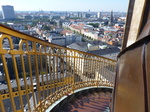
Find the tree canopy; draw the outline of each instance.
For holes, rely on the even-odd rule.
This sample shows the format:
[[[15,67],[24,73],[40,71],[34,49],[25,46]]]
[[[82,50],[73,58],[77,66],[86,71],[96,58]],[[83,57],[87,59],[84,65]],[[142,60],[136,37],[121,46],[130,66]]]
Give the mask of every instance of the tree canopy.
[[[90,23],[87,25],[91,25],[95,28],[98,28],[99,27],[99,23]]]
[[[50,30],[50,27],[46,25],[45,25],[41,27],[43,28],[41,29],[46,30]]]

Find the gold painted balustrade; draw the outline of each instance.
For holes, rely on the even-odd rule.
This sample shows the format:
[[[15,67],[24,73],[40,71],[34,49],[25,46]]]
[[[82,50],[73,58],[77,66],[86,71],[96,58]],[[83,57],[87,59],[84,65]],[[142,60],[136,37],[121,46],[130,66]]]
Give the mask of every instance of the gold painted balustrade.
[[[12,111],[14,112],[33,111],[39,112],[44,111],[55,102],[59,99],[72,93],[76,90],[86,87],[95,87],[102,86],[113,87],[114,80],[115,76],[115,71],[116,61],[112,60],[102,57],[94,55],[63,47],[53,44],[47,42],[42,40],[35,37],[30,36],[7,27],[0,24],[0,112],[7,112]]]

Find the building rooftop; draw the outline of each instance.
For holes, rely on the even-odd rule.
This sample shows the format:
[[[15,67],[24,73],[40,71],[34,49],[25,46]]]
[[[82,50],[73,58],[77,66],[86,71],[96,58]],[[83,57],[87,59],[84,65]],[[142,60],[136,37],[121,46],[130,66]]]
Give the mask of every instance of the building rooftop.
[[[85,52],[97,55],[103,55],[107,54],[116,53],[120,52],[120,49],[115,46],[107,44],[107,43],[100,41],[90,41],[88,42],[80,42],[74,43],[69,45],[68,48],[70,48]],[[93,50],[89,49],[88,46],[89,44],[91,48],[92,46],[93,48]],[[104,49],[100,47],[105,45],[106,47]]]
[[[91,51],[87,51],[87,53],[99,55],[103,55],[115,53],[119,53],[120,51],[120,49],[116,47],[111,47],[113,48],[102,49]]]

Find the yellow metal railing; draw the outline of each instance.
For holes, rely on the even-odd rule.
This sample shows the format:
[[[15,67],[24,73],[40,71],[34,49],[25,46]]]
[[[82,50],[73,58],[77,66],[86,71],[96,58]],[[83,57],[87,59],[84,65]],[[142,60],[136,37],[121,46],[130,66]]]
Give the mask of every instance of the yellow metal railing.
[[[56,101],[64,96],[74,92],[74,90],[86,87],[93,87],[104,86],[113,87],[114,80],[115,76],[115,69],[116,61],[112,60],[102,57],[74,50],[49,43],[35,37],[30,36],[17,31],[2,25],[0,25],[0,70],[1,74],[0,76],[2,80],[0,80],[1,84],[0,85],[0,111],[5,112],[11,111],[16,112],[21,111],[44,111]]]

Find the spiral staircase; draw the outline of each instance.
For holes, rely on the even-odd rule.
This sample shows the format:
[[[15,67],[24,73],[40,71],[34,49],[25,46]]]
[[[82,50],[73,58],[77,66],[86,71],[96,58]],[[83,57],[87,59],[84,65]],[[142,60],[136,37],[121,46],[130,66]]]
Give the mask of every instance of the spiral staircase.
[[[149,34],[150,28],[150,15],[149,11],[150,7],[150,1],[146,0],[130,0],[127,18],[125,33],[123,42],[122,51],[119,55],[117,62],[113,60],[99,56],[63,47],[46,42],[42,40],[20,32],[0,24],[0,66],[5,74],[2,75],[5,80],[0,86],[0,112],[71,112],[108,112],[112,109],[112,112],[150,112],[150,90],[149,86],[150,80],[149,62],[150,52],[149,54],[150,42],[150,38]],[[6,42],[10,44],[6,46]],[[15,41],[19,42],[16,45]]]

